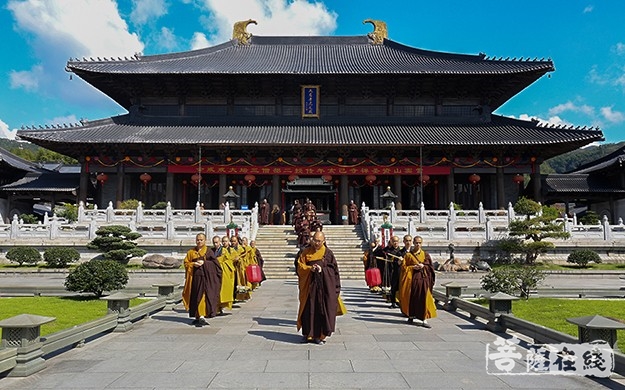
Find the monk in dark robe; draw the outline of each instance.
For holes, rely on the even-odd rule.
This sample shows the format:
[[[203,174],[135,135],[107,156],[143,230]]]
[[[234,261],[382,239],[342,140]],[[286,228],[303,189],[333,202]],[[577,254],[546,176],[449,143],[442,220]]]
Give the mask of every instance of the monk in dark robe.
[[[267,199],[263,199],[260,206],[259,217],[259,221],[261,225],[265,225],[269,224],[270,205],[267,201]]]
[[[332,251],[325,246],[325,237],[323,232],[319,231],[313,235],[311,246],[303,250],[298,259],[297,270],[299,285],[299,307],[297,321],[297,329],[302,331],[304,341],[309,342],[313,341],[318,344],[324,344],[326,337],[331,335],[335,330],[335,326],[339,295],[341,287],[338,265]]]
[[[182,297],[185,308],[189,313],[189,317],[194,318],[193,324],[200,327],[208,324],[205,317],[212,317],[216,316],[219,309],[222,272],[222,269],[212,250],[206,246],[206,236],[202,233],[196,234],[196,247],[188,251],[184,260],[185,272],[185,282]]]
[[[415,318],[421,322],[418,324],[428,329],[432,327],[427,323],[427,319],[436,317],[436,306],[432,295],[432,291],[435,281],[435,275],[431,256],[421,248],[423,241],[421,236],[415,236],[413,242],[413,246],[410,252],[405,255],[401,265],[400,288],[399,294],[400,308],[403,314],[408,317],[408,322],[412,324]]]

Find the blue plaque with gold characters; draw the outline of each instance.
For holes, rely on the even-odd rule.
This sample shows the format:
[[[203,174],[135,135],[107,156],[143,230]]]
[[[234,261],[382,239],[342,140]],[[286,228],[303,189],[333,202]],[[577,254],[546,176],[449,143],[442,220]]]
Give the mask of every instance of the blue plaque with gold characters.
[[[320,85],[302,85],[302,117],[305,118],[310,117],[319,118],[319,95]]]

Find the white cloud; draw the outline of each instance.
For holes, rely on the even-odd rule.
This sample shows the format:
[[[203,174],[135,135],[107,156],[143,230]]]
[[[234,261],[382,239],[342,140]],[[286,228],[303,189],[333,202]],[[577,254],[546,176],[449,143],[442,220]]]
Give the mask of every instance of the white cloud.
[[[162,16],[167,14],[168,11],[166,2],[163,0],[132,0],[132,10],[130,15],[130,19],[134,24],[141,25],[154,21]]]
[[[547,119],[542,118],[535,116],[531,116],[528,114],[521,114],[518,119],[525,120],[529,121],[534,120],[538,121],[540,125],[559,125],[572,126],[573,124],[563,119],[556,115],[551,116]]]
[[[594,115],[594,108],[591,106],[583,104],[584,105],[578,105],[570,101],[556,106],[549,109],[549,116],[556,116],[560,114],[568,111],[585,114],[590,116]]]
[[[327,9],[324,3],[304,0],[239,0],[235,1],[213,0],[202,0],[205,7],[210,13],[204,23],[209,34],[208,40],[210,44],[221,43],[231,39],[232,29],[235,22],[250,19],[257,21],[259,25],[253,25],[247,30],[253,34],[269,36],[274,35],[328,35],[336,29],[337,14]]]
[[[621,112],[617,111],[613,111],[612,106],[607,106],[605,107],[601,107],[600,112],[604,119],[614,124],[620,123],[624,121],[625,121],[625,115]]]
[[[618,55],[622,55],[625,54],[625,43],[619,42],[614,46],[614,50]]]
[[[15,139],[16,133],[16,129],[10,130],[9,131],[9,126],[4,121],[0,120],[0,138],[2,138]]]
[[[589,13],[593,11],[594,7],[593,5],[589,5],[584,8],[583,13]]]
[[[199,32],[195,32],[191,40],[191,50],[195,50],[208,47],[210,44],[205,34]]]
[[[11,88],[14,89],[22,88],[28,91],[36,91],[39,86],[39,80],[44,76],[43,67],[40,65],[34,65],[30,71],[12,71],[9,73],[10,85]]]
[[[177,39],[174,33],[173,29],[168,28],[166,27],[162,27],[159,35],[157,39],[157,43],[159,47],[166,49],[170,51],[177,47]]]
[[[127,56],[143,51],[144,46],[136,34],[129,31],[127,24],[120,15],[115,0],[27,0],[23,1],[9,0],[7,7],[13,14],[15,29],[28,37],[37,65],[29,70],[14,70],[11,74],[12,88],[22,88],[32,91],[35,87],[38,93],[50,97],[58,98],[70,103],[80,104],[84,106],[95,105],[110,105],[110,99],[81,81],[68,82],[68,74],[63,70],[68,58]]]
[[[67,115],[69,116],[56,117],[46,122],[48,123],[46,124],[55,125],[75,124],[79,122],[79,119],[74,115]]]

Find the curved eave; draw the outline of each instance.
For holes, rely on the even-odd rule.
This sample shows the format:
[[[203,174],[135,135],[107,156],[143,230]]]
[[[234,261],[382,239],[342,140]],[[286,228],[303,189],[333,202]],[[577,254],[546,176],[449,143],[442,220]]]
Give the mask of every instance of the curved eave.
[[[340,124],[202,124],[180,123],[162,124],[130,122],[128,116],[87,123],[85,126],[52,130],[19,130],[18,136],[41,146],[73,156],[82,148],[90,146],[97,149],[100,144],[133,147],[144,145],[163,148],[170,145],[193,146],[197,144],[247,147],[252,146],[261,148],[306,145],[325,148],[368,148],[372,147],[405,148],[420,146],[469,148],[532,147],[541,147],[545,150],[543,157],[548,158],[603,139],[603,133],[597,129],[578,129],[571,127],[543,127],[530,122],[495,116],[491,123],[455,124],[418,123]]]

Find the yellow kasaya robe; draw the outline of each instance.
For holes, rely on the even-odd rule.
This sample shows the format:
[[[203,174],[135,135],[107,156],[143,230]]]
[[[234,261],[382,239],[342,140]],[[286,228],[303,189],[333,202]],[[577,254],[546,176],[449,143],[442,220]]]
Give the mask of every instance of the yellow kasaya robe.
[[[220,293],[220,307],[221,309],[225,308],[232,309],[234,299],[235,277],[235,267],[233,263],[233,256],[230,252],[230,247],[226,248],[222,248],[221,253],[217,258],[222,268],[222,281]]]
[[[212,317],[216,315],[216,311],[218,304],[218,288],[221,284],[222,271],[218,262],[215,258],[213,252],[208,250],[208,247],[205,246],[199,249],[195,248],[188,251],[183,263],[185,268],[185,283],[183,288],[182,299],[185,308],[191,316],[197,317],[201,316],[206,317]],[[206,283],[197,290],[197,285],[194,292],[194,274],[198,274],[200,278],[195,282]],[[201,267],[194,267],[194,261],[201,258],[205,261]]]
[[[401,265],[399,295],[400,308],[403,314],[410,318],[416,318],[423,321],[427,319],[436,317],[436,308],[432,293],[435,280],[435,275],[430,255],[421,249],[418,253],[413,252],[409,252],[404,256],[404,260]],[[424,268],[419,271],[411,267],[419,263],[424,264]]]
[[[251,299],[251,283],[248,283],[246,273],[245,271],[247,266],[248,259],[248,255],[245,249],[241,244],[236,247],[230,247],[233,257],[238,257],[238,260],[234,260],[236,279],[236,287],[234,288],[239,288],[239,286],[245,286],[249,288],[248,292],[244,293],[240,293],[235,291],[237,301],[243,301]]]
[[[338,302],[341,287],[338,266],[331,250],[323,246],[316,252],[314,247],[309,247],[303,250],[297,260],[297,267],[299,291],[299,305],[297,321],[297,329],[302,331],[303,337],[323,339],[335,332],[335,326]],[[321,273],[316,273],[311,270],[314,263],[321,267]]]
[[[246,268],[250,265],[258,265],[258,262],[256,256],[256,249],[248,245],[244,245],[245,252],[244,256],[246,257]],[[252,283],[248,282],[248,286],[252,289],[252,291],[258,287],[258,283]],[[246,275],[246,282],[247,280],[247,273]]]

